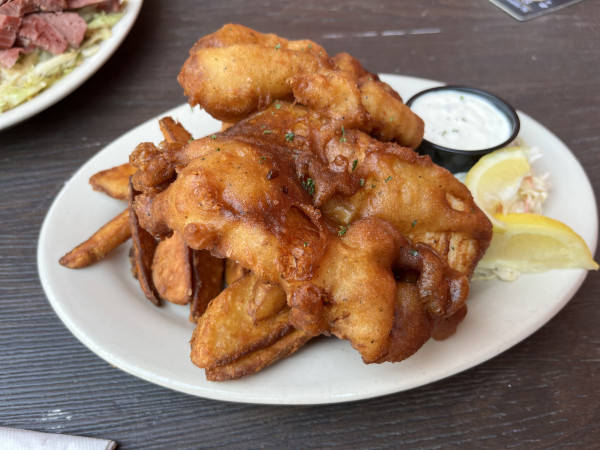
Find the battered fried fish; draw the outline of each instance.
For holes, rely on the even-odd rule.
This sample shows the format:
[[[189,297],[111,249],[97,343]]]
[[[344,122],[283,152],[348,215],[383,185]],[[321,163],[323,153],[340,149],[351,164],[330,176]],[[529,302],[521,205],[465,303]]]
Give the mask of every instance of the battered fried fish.
[[[405,357],[405,348],[392,340],[398,288],[395,277],[416,273],[415,290],[423,313],[434,323],[457,312],[463,307],[468,291],[468,282],[465,276],[453,270],[425,244],[414,245],[389,223],[378,219],[362,219],[345,228],[328,222],[312,204],[309,185],[298,180],[293,154],[268,146],[256,146],[221,135],[204,143],[204,151],[180,171],[175,181],[162,193],[147,193],[138,197],[135,208],[145,228],[157,235],[177,230],[191,248],[210,250],[214,256],[231,258],[250,270],[263,282],[279,285],[286,293],[291,323],[311,335],[332,334],[349,341],[361,354],[365,362],[396,361]]]
[[[423,121],[408,108],[397,93],[375,75],[366,71],[357,60],[345,54],[333,59],[317,44],[311,41],[290,41],[272,34],[263,34],[239,25],[227,24],[216,32],[199,40],[190,51],[190,55],[182,67],[178,79],[191,105],[199,105],[215,118],[227,122],[236,122],[256,111],[264,109],[276,100],[295,101],[315,108],[323,114],[341,117],[344,106],[342,100],[351,92],[354,111],[345,118],[361,122],[352,124],[355,128],[367,131],[373,130],[378,139],[395,142],[415,149],[422,140],[424,126]],[[305,82],[302,77],[310,77],[311,81]]]
[[[224,133],[255,145],[275,147],[293,154],[298,178],[313,180],[313,204],[321,207],[322,213],[337,224],[346,226],[361,218],[376,217],[390,222],[395,228],[415,242],[421,242],[429,245],[445,258],[451,267],[470,277],[476,265],[489,245],[493,228],[485,215],[476,205],[468,189],[447,170],[432,163],[428,157],[420,156],[409,149],[390,143],[383,143],[359,131],[347,130],[342,134],[336,122],[304,107],[281,102],[238,123]],[[266,136],[264,130],[270,131]]]

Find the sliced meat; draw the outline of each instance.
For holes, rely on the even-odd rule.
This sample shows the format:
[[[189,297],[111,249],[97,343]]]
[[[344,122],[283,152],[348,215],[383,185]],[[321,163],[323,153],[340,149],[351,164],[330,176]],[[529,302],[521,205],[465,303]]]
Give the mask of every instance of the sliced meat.
[[[5,50],[0,50],[0,65],[7,69],[13,66],[17,61],[21,53],[27,54],[32,50],[20,47],[15,47]]]
[[[41,14],[30,14],[24,17],[20,28],[18,34],[22,41],[41,48],[55,55],[62,54],[68,46],[68,42],[65,36],[41,17]]]
[[[69,10],[70,9],[74,9],[81,8],[85,6],[96,5],[98,9],[103,10],[109,12],[116,12],[119,8],[119,0],[67,0]]]
[[[2,14],[14,17],[22,17],[27,14],[37,11],[38,9],[33,0],[12,0],[0,6],[0,14]]]
[[[62,11],[68,8],[68,4],[67,0],[39,0],[35,2],[37,4],[40,11],[50,12]]]
[[[0,14],[3,14],[14,17],[22,17],[27,14],[40,11],[52,12],[61,11],[67,8],[67,0],[10,0],[7,2],[0,5]]]
[[[120,0],[105,0],[105,1],[98,5],[98,9],[108,12],[115,12],[119,11],[120,7]]]
[[[78,48],[83,40],[87,27],[85,20],[78,14],[74,12],[59,12],[57,13],[44,13],[38,15],[41,17],[65,37],[69,45],[74,48]]]
[[[0,50],[8,49],[12,47],[15,42],[17,35],[18,30],[21,23],[21,18],[0,14]]]

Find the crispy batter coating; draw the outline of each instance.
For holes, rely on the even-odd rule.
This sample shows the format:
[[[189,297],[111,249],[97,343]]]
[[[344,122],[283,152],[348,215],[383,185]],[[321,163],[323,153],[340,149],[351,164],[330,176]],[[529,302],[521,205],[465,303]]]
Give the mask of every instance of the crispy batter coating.
[[[198,41],[191,50],[189,57],[183,66],[178,78],[191,105],[200,105],[210,114],[219,120],[230,122],[235,122],[279,99],[292,99],[291,89],[285,80],[294,75],[333,69],[334,65],[322,48],[316,44],[308,41],[292,41],[270,34],[262,34],[242,26],[229,24],[224,26],[216,32]]]
[[[313,205],[321,206],[324,215],[341,225],[347,225],[361,218],[376,217],[389,221],[402,233],[414,241],[428,244],[444,257],[451,267],[470,277],[476,265],[489,245],[492,234],[491,223],[475,203],[468,189],[447,170],[432,163],[429,158],[394,144],[381,142],[355,130],[346,131],[343,135],[336,122],[304,107],[281,102],[240,122],[223,134],[259,145],[274,146],[292,153],[296,164],[296,173],[300,176],[314,181]],[[270,131],[266,136],[264,130]]]
[[[382,141],[393,141],[403,146],[415,149],[420,145],[424,132],[424,123],[422,119],[411,111],[409,107],[404,104],[396,92],[383,82],[367,79],[359,81],[359,87],[363,105],[369,113],[372,119],[372,135]]]
[[[253,272],[263,282],[279,284],[286,293],[292,324],[310,334],[333,334],[349,341],[361,354],[365,362],[397,361],[399,357],[390,338],[394,324],[397,288],[395,276],[406,271],[417,274],[416,288],[422,307],[431,318],[448,317],[463,307],[468,291],[467,277],[453,270],[427,246],[420,244],[414,245],[389,223],[378,219],[362,219],[342,229],[325,220],[311,202],[310,187],[300,181],[296,175],[293,155],[268,146],[256,146],[222,136],[212,140],[212,149],[206,149],[179,172],[177,178],[164,192],[139,195],[135,208],[145,228],[158,236],[176,229],[191,248],[211,250],[212,255],[234,259]],[[226,141],[236,145],[225,146]],[[268,176],[276,171],[277,177]]]
[[[423,121],[406,106],[399,95],[375,75],[365,70],[359,62],[347,54],[341,54],[331,59],[322,47],[311,41],[291,41],[272,34],[262,34],[239,25],[228,24],[216,32],[201,39],[195,44],[181,70],[178,79],[191,105],[199,105],[215,118],[228,122],[238,122],[252,113],[266,108],[276,100],[297,102],[339,121],[339,126],[345,126],[373,133],[378,139],[395,142],[415,149],[422,140],[424,128]]]
[[[356,163],[355,176],[360,177],[362,188],[350,196],[337,195],[326,202],[322,208],[324,214],[341,224],[348,224],[364,217],[378,217],[391,223],[401,232],[415,241],[428,244],[447,260],[450,266],[470,277],[476,265],[489,245],[492,234],[491,224],[483,212],[476,206],[468,189],[448,171],[432,163],[429,158],[419,156],[407,149],[389,145],[381,145],[380,149],[366,154],[365,158]]]

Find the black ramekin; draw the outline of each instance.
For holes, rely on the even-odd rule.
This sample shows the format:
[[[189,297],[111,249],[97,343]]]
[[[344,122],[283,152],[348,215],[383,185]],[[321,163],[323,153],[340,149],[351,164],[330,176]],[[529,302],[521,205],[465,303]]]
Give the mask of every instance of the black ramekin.
[[[520,121],[516,111],[511,105],[497,96],[489,92],[479,89],[465,86],[449,85],[437,87],[428,89],[420,92],[411,97],[406,103],[410,107],[413,102],[419,97],[425,94],[435,91],[447,90],[464,92],[481,98],[488,101],[496,107],[499,111],[505,115],[508,120],[511,127],[511,132],[509,137],[501,143],[492,147],[475,150],[464,150],[445,147],[428,141],[424,139],[421,144],[417,149],[418,153],[430,156],[434,163],[444,167],[454,173],[463,172],[467,171],[484,155],[508,145],[517,137],[520,129]]]

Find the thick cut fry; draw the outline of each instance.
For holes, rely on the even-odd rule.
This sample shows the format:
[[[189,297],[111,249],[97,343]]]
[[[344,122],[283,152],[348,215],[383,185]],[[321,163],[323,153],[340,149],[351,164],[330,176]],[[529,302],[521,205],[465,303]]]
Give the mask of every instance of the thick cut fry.
[[[193,291],[190,308],[190,321],[197,322],[205,311],[210,301],[218,295],[222,291],[223,282],[224,260],[213,257],[208,251],[202,250],[194,250],[192,253],[192,275]]]
[[[178,142],[184,143],[191,140],[192,136],[181,124],[170,117],[165,117],[159,120],[159,126],[162,133],[165,139],[169,143]]]
[[[73,249],[59,260],[60,264],[71,269],[86,267],[106,257],[112,251],[125,241],[132,235],[129,227],[129,211],[126,209],[102,227],[87,240]]]
[[[192,295],[192,281],[191,250],[181,238],[180,233],[174,232],[172,236],[158,243],[154,256],[152,264],[152,280],[157,291],[161,298],[172,303],[184,305],[190,302]]]
[[[230,259],[225,259],[225,268],[224,281],[227,286],[232,284],[236,281],[241,278],[250,272],[238,263]]]
[[[205,372],[208,381],[221,381],[237,379],[256,372],[292,354],[312,338],[309,334],[291,327],[288,320],[289,308],[286,303],[285,293],[277,286],[260,284],[254,275],[235,262],[227,260],[226,264],[231,277],[240,276],[238,280],[234,280],[226,290],[210,304],[205,314],[200,321],[192,342],[192,350],[200,364],[208,366]]]
[[[219,381],[234,380],[255,373],[276,362],[289,356],[295,352],[312,337],[300,330],[294,329],[274,342],[270,345],[247,354],[229,363],[221,365],[205,370],[207,380],[212,381]]]
[[[129,178],[136,172],[137,168],[128,163],[126,163],[121,165],[105,170],[99,172],[95,174],[90,178],[89,182],[94,190],[97,191],[102,192],[111,197],[120,200],[127,200],[129,193]]]
[[[130,254],[130,260],[132,268],[132,273],[138,280],[142,290],[147,298],[156,306],[160,306],[160,298],[153,284],[151,271],[152,263],[157,245],[157,241],[150,233],[140,226],[137,215],[133,207],[133,201],[138,193],[130,186],[129,211],[129,224],[131,232],[132,242],[132,248]]]

